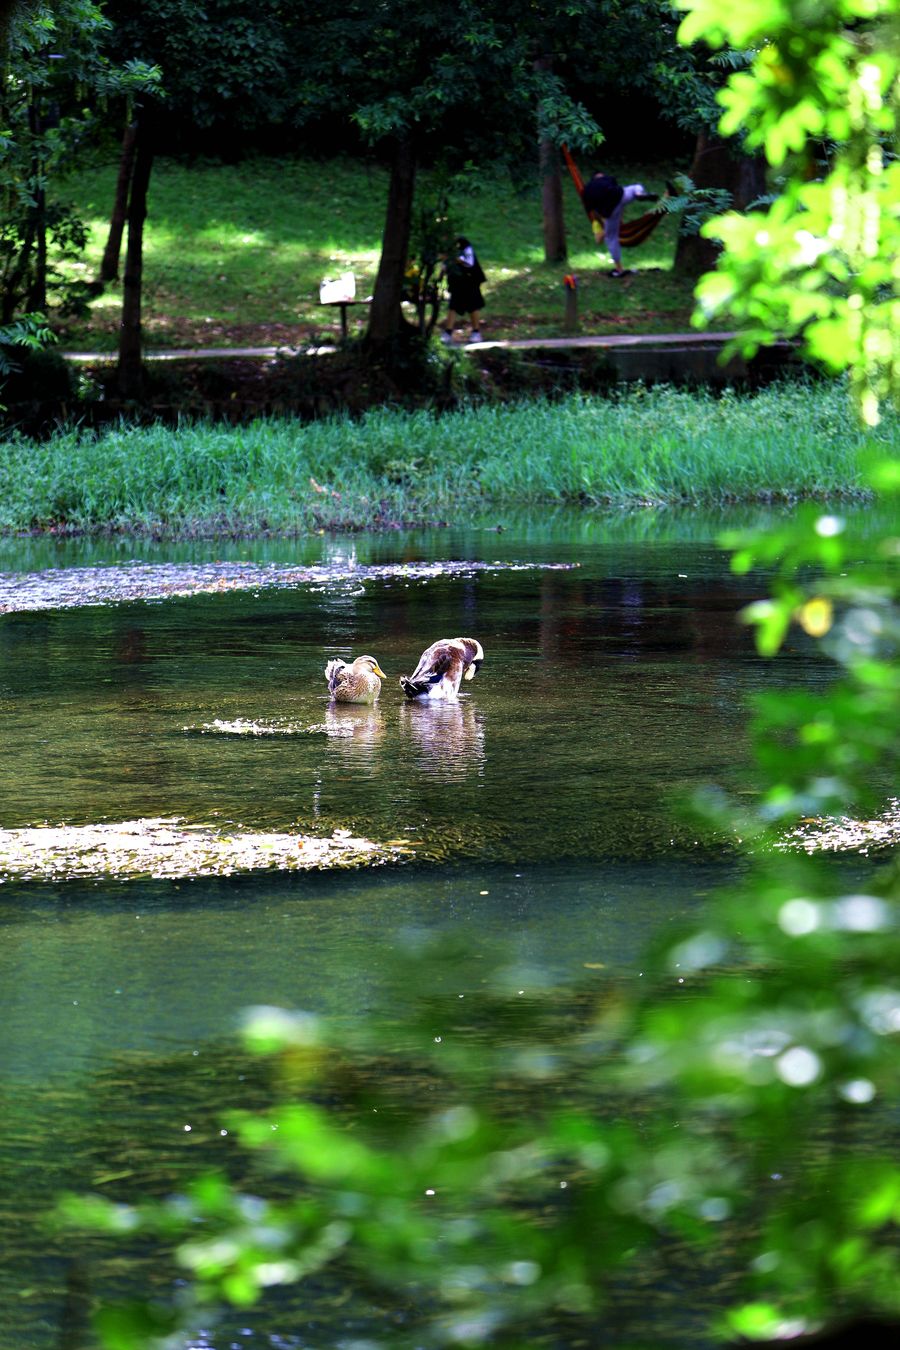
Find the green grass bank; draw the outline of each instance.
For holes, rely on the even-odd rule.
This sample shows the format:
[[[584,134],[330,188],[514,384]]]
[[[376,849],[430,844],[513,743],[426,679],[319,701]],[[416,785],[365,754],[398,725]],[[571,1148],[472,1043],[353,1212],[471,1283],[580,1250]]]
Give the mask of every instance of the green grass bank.
[[[626,507],[644,503],[713,506],[726,503],[861,495],[864,466],[874,440],[882,450],[900,448],[900,414],[890,413],[874,437],[857,427],[842,383],[785,383],[751,394],[689,392],[666,387],[629,389],[609,399],[582,395],[505,407],[481,406],[443,414],[377,409],[358,419],[343,417],[307,424],[286,420],[260,420],[242,427],[196,422],[178,427],[121,425],[95,434],[79,429],[61,430],[42,443],[14,434],[0,446],[0,528],[4,531],[128,532],[191,536],[374,528],[439,521],[458,522],[478,507],[573,503]]]

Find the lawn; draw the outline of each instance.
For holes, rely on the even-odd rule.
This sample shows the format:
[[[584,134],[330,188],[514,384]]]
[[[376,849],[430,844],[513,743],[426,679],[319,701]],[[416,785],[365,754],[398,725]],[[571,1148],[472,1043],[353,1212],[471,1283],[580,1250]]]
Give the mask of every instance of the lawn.
[[[378,166],[347,160],[321,162],[259,159],[233,165],[160,161],[154,166],[145,234],[144,327],[149,347],[256,345],[299,342],[337,329],[336,314],[318,306],[319,281],[350,269],[356,274],[358,296],[370,295],[377,266],[388,177]],[[588,223],[566,174],[564,186],[570,253],[567,265],[544,263],[539,189],[536,181],[520,187],[503,177],[451,201],[452,218],[475,244],[487,275],[485,333],[491,337],[559,336],[563,333],[565,271],[577,273],[582,331],[601,333],[678,331],[689,324],[691,284],[670,274],[677,226],[675,217],[664,221],[648,242],[625,257],[637,274],[618,281],[609,277],[609,254],[595,247]],[[79,274],[91,279],[97,273],[113,196],[116,166],[112,161],[74,175],[64,189],[90,226],[90,244]],[[59,326],[65,348],[113,349],[119,324],[120,286],[115,283],[93,302],[89,319]],[[650,190],[661,191],[672,165],[605,165],[622,181],[641,181]],[[426,174],[419,181],[420,200],[427,201],[433,190]],[[364,310],[350,311],[355,325],[362,326]]]

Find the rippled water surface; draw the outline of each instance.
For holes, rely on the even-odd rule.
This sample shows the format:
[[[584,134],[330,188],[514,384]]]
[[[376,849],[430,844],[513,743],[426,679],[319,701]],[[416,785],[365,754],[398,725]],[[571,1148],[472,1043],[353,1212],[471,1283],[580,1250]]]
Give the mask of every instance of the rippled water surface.
[[[829,666],[799,646],[763,664],[735,615],[760,589],[759,579],[734,579],[713,541],[721,522],[642,515],[630,521],[570,516],[374,538],[169,546],[4,541],[0,547],[0,708],[4,721],[0,814],[0,1114],[0,1206],[6,1238],[0,1273],[0,1350],[62,1346],[73,1277],[66,1247],[34,1222],[58,1189],[149,1185],[210,1160],[215,1132],[185,1136],[185,1119],[245,1101],[247,1073],[231,1038],[240,1007],[271,1002],[360,1019],[388,994],[387,969],[410,932],[467,944],[472,954],[502,940],[517,980],[577,981],[589,971],[636,981],[646,940],[696,905],[731,867],[720,841],[700,838],[678,818],[671,797],[690,784],[731,778],[746,760],[744,699],[762,687],[830,679]],[[431,708],[404,704],[397,682],[434,638],[463,634],[483,642],[486,663],[458,703]],[[254,1314],[234,1334],[241,1345],[328,1345],[366,1328],[328,1313],[328,1288],[302,1312]],[[375,708],[329,707],[322,673],[327,658],[372,652],[390,677]],[[666,1333],[672,1346],[695,1343],[673,1314]]]

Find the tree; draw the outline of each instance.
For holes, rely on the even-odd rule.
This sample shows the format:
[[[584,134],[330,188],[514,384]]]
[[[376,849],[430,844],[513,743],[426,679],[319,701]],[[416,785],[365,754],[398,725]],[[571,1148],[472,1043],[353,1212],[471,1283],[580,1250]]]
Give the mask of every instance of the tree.
[[[381,253],[370,312],[367,340],[373,347],[387,348],[406,330],[401,307],[409,248],[417,170],[421,163],[437,159],[453,169],[477,162],[485,173],[496,172],[499,165],[531,161],[539,107],[543,104],[560,115],[572,106],[557,75],[534,64],[542,39],[567,7],[552,0],[516,0],[500,9],[484,0],[466,0],[453,7],[431,0],[413,6],[394,0],[373,7],[364,0],[352,0],[337,11],[323,4],[305,4],[301,22],[304,62],[298,100],[298,117],[315,117],[323,105],[356,125],[365,142],[389,162],[390,178]],[[575,13],[590,7],[591,0],[575,0]]]
[[[759,2],[728,13],[714,0],[678,0],[688,14],[682,30],[687,41],[703,35],[711,45],[731,44],[754,50],[752,67],[733,76],[719,98],[725,135],[744,127],[749,148],[763,151],[770,165],[788,175],[782,194],[767,211],[725,215],[706,225],[704,234],[726,246],[717,272],[704,278],[697,293],[704,322],[727,313],[743,322],[741,347],[748,354],[777,335],[801,338],[808,353],[831,370],[849,369],[862,415],[871,426],[878,422],[880,403],[900,391],[900,302],[895,261],[900,251],[900,161],[896,157],[900,100],[899,0],[829,0],[810,7],[799,0],[782,0],[774,12]],[[818,175],[815,161],[824,140],[832,144],[824,174]]]
[[[567,246],[564,216],[559,147],[555,140],[546,132],[539,138],[539,169],[541,182],[544,258],[546,262],[561,262],[567,259]],[[537,59],[538,68],[552,69],[552,58],[546,56]]]
[[[66,280],[49,260],[50,256],[78,258],[87,240],[84,226],[69,207],[52,196],[54,180],[74,167],[89,141],[97,121],[95,109],[105,98],[151,87],[156,77],[152,69],[140,61],[118,66],[109,60],[104,49],[110,26],[93,0],[59,0],[23,7],[12,15],[8,59],[0,99],[3,130],[3,155],[0,174],[0,318],[5,323],[24,311],[41,312],[47,309],[48,291],[53,291],[65,308],[75,308],[86,300],[86,284]]]
[[[142,332],[143,258],[143,232],[147,211],[147,200],[155,149],[153,135],[152,110],[143,108],[137,113],[126,214],[128,230],[118,354],[118,385],[120,394],[127,399],[138,399],[143,391]]]
[[[108,283],[118,278],[121,245],[127,216],[129,193],[137,145],[137,118],[132,116],[127,121],[123,135],[114,201],[111,214],[107,239],[97,279],[102,283]]]
[[[701,227],[716,209],[715,202],[742,212],[765,195],[767,189],[765,161],[760,157],[743,154],[738,144],[722,137],[708,127],[701,127],[697,132],[694,153],[687,175],[690,185],[687,196],[688,206],[694,209],[688,217],[688,224],[679,234],[673,270],[682,275],[698,277],[716,266],[720,249],[714,240],[701,232]]]
[[[160,73],[161,85],[127,106],[118,181],[100,279],[111,280],[118,272],[119,247],[126,218],[129,232],[123,294],[118,371],[119,390],[126,399],[139,397],[143,384],[142,345],[143,235],[153,163],[158,152],[182,147],[198,129],[213,135],[227,127],[230,136],[286,118],[294,101],[293,43],[300,41],[280,0],[212,0],[204,5],[197,0],[150,0],[138,7],[123,0],[110,0],[109,13],[113,24],[112,45],[117,58],[127,65],[150,64]]]

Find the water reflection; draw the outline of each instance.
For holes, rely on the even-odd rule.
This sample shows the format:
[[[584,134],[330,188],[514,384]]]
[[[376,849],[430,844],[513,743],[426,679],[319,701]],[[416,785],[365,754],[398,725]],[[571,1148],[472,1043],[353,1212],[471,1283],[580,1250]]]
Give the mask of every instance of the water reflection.
[[[412,751],[411,760],[416,769],[427,774],[436,781],[452,782],[483,773],[485,758],[485,734],[481,719],[474,705],[466,699],[452,702],[430,703],[407,702],[398,708],[401,735]]]
[[[371,760],[378,745],[383,739],[385,732],[384,712],[378,706],[330,704],[326,709],[324,726],[331,746],[340,754],[349,759],[363,761]]]
[[[793,505],[762,504],[711,511],[645,508],[609,510],[546,504],[541,510],[492,507],[464,524],[354,536],[348,543],[331,535],[207,541],[202,539],[176,541],[124,536],[106,538],[47,536],[0,538],[0,572],[27,572],[58,568],[103,567],[137,561],[153,563],[161,560],[190,566],[207,563],[211,556],[224,561],[288,565],[321,563],[343,550],[362,564],[429,557],[501,558],[526,555],[535,559],[545,556],[546,550],[622,543],[658,548],[660,544],[699,543],[704,546],[724,530],[767,528],[794,513]],[[879,531],[892,519],[890,508],[869,504],[841,511],[849,522],[872,521]]]

